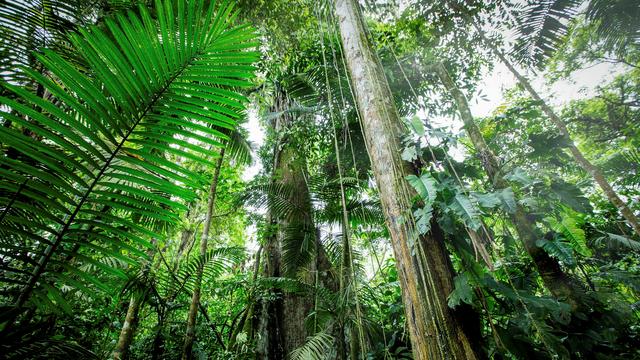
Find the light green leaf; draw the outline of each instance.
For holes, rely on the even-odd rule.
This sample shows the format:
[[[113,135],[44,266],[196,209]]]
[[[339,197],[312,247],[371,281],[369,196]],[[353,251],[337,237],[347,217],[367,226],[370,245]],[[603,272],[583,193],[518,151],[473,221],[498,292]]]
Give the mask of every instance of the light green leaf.
[[[430,204],[434,202],[437,196],[438,184],[437,180],[433,178],[430,174],[426,173],[418,177],[414,175],[410,175],[406,177],[407,180],[418,193],[425,203]]]
[[[469,198],[465,195],[459,192],[453,199],[450,205],[450,209],[462,220],[465,225],[474,230],[477,230],[481,227],[480,214],[478,210]]]
[[[528,186],[533,184],[535,182],[534,181],[523,169],[519,168],[515,168],[509,173],[504,176],[505,180],[516,182],[524,186]]]
[[[420,136],[424,136],[425,134],[425,129],[424,125],[422,121],[418,116],[413,116],[410,123],[412,128],[416,135]]]

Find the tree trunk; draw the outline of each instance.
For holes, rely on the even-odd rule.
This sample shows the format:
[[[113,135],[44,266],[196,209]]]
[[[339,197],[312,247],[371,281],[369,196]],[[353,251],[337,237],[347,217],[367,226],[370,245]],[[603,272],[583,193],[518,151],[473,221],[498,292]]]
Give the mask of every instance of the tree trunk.
[[[601,170],[590,162],[578,148],[573,141],[567,127],[554,111],[541,97],[535,90],[525,76],[515,69],[502,52],[487,39],[482,29],[476,23],[472,23],[479,33],[483,41],[511,72],[522,86],[527,90],[533,99],[539,102],[542,110],[556,127],[558,131],[567,141],[569,150],[576,161],[595,181],[602,190],[609,201],[617,208],[633,229],[637,235],[640,235],[640,222],[634,213],[618,195],[606,179]]]
[[[129,347],[133,339],[138,321],[138,314],[143,300],[146,296],[148,291],[147,287],[140,296],[133,294],[130,300],[125,318],[116,347],[112,355],[112,360],[123,360],[128,358],[128,353]],[[155,247],[147,251],[147,256],[149,256],[149,261],[143,265],[143,273],[145,278],[148,276],[153,260],[157,241],[153,238],[152,243]],[[155,271],[160,263],[156,264]]]
[[[140,306],[140,300],[136,296],[132,296],[130,301],[125,319],[119,337],[116,347],[112,355],[112,360],[123,360],[127,359],[129,347],[133,339],[136,325],[137,327],[138,317],[138,313]]]
[[[274,159],[272,183],[279,183],[291,189],[291,196],[287,201],[297,209],[289,216],[282,216],[270,210],[268,216],[268,221],[274,229],[273,233],[266,239],[264,249],[264,260],[263,277],[294,277],[300,269],[285,265],[283,247],[286,239],[294,237],[300,240],[304,237],[310,237],[315,243],[315,228],[313,223],[311,201],[306,179],[306,162],[296,145],[288,136],[286,130],[292,126],[294,120],[288,110],[292,102],[284,91],[277,89],[271,112],[280,114],[273,123],[273,129],[276,134],[285,134],[276,144],[274,151]],[[263,302],[260,307],[257,333],[261,335],[257,353],[259,359],[283,359],[292,351],[304,344],[307,334],[304,322],[307,315],[313,308],[313,299],[308,296],[275,290],[277,299]],[[300,265],[300,267],[309,265],[311,274],[315,268],[315,262]],[[313,278],[309,275],[299,279],[311,284]]]
[[[202,261],[198,267],[196,275],[196,282],[188,314],[187,325],[181,360],[190,360],[192,357],[192,349],[195,336],[195,331],[198,309],[200,302],[201,285],[204,268],[204,264]],[[221,167],[222,167],[225,150],[224,147],[220,153],[216,166],[213,179],[210,188],[206,216],[204,221],[203,230],[201,238],[199,255],[201,259],[205,258],[207,251],[210,228],[212,217],[215,210],[215,204],[217,188]]]
[[[364,24],[358,6],[354,0],[336,0],[335,5],[346,61],[355,93],[357,105],[361,113],[366,143],[392,242],[414,357],[416,360],[437,359],[477,359],[470,339],[464,331],[462,322],[453,315],[447,305],[447,297],[453,288],[451,263],[437,224],[433,222],[431,235],[418,237],[415,254],[409,244],[414,240],[417,231],[411,221],[402,221],[411,218],[412,199],[415,194],[404,178],[413,172],[400,158],[401,148],[399,143],[402,125],[382,67],[366,36]]]
[[[536,231],[535,225],[530,221],[525,210],[520,203],[516,202],[516,210],[510,216],[520,239],[523,243],[525,249],[533,260],[547,289],[557,298],[570,304],[573,310],[577,309],[584,292],[581,286],[575,279],[571,279],[562,269],[557,260],[550,257],[548,253],[536,245],[536,241],[542,237]],[[500,163],[498,159],[488,146],[475,122],[465,97],[450,77],[442,63],[435,65],[435,70],[442,83],[453,98],[464,125],[465,130],[478,154],[490,181],[497,190],[507,188],[510,186],[500,173]]]

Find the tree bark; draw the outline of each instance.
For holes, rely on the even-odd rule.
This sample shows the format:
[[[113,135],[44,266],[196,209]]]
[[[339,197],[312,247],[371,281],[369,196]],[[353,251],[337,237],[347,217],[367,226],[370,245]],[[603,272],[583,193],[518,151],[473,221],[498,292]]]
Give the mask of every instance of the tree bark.
[[[315,228],[313,223],[311,201],[306,179],[306,162],[296,145],[288,135],[284,135],[276,144],[274,151],[274,159],[272,183],[280,183],[291,189],[291,197],[286,201],[297,209],[289,216],[282,216],[270,210],[268,216],[268,220],[275,230],[265,241],[264,252],[264,263],[263,277],[294,277],[300,269],[287,266],[283,260],[283,246],[287,238],[296,237],[296,238],[309,237],[315,242]],[[292,351],[304,344],[307,334],[304,320],[313,307],[313,299],[308,296],[275,290],[276,300],[262,302],[256,332],[261,335],[258,350],[258,359],[283,359]],[[276,134],[286,134],[286,130],[292,126],[294,120],[288,111],[292,102],[282,89],[277,89],[272,112],[280,114],[273,123],[273,129]],[[300,266],[309,266],[312,274],[316,264],[311,262]],[[311,276],[307,274],[302,280],[311,284]]]
[[[516,210],[510,217],[523,244],[525,249],[532,259],[546,287],[553,296],[570,304],[573,310],[577,309],[584,292],[580,284],[565,273],[556,259],[551,258],[548,253],[536,245],[536,241],[543,237],[537,233],[535,225],[530,221],[524,208],[516,201]],[[440,63],[435,65],[435,70],[442,83],[453,98],[464,125],[466,131],[477,153],[490,181],[496,189],[504,189],[510,186],[500,173],[500,163],[498,159],[488,146],[472,115],[466,98],[450,77],[444,65]]]
[[[619,211],[633,229],[637,235],[640,235],[640,222],[634,213],[618,195],[599,168],[592,164],[577,147],[573,141],[569,132],[565,124],[554,111],[541,97],[532,86],[527,78],[518,71],[511,63],[502,52],[487,39],[482,29],[474,22],[473,25],[479,33],[483,41],[516,78],[521,85],[527,90],[533,99],[539,102],[542,110],[556,127],[558,131],[566,140],[568,144],[568,149],[576,161],[595,181],[604,193],[607,198]]]
[[[353,0],[335,0],[335,7],[347,65],[356,95],[356,102],[362,116],[363,130],[388,229],[390,234],[397,267],[413,353],[416,360],[437,359],[477,359],[471,340],[464,330],[462,322],[453,315],[447,304],[447,297],[453,288],[451,263],[437,224],[433,222],[431,235],[418,237],[415,248],[409,247],[417,231],[413,222],[402,220],[411,218],[412,199],[415,194],[404,178],[413,172],[401,159],[400,136],[402,132],[401,123],[382,67],[366,36],[364,24],[357,3]]]
[[[138,296],[135,294],[131,297],[125,318],[116,347],[112,355],[112,360],[123,360],[128,358],[128,353],[129,347],[133,339],[138,321],[138,314],[144,298],[147,296],[148,288],[144,290],[142,295]],[[147,254],[150,259],[143,266],[143,273],[145,277],[149,274],[155,251],[155,248],[147,250]],[[154,238],[151,243],[155,246],[157,242]],[[158,262],[156,266],[160,265]]]
[[[138,313],[140,306],[140,300],[136,296],[132,296],[130,300],[126,316],[119,337],[116,347],[112,355],[112,360],[124,360],[128,358],[128,350],[134,336],[135,328],[137,326],[138,318]]]
[[[195,336],[195,329],[197,318],[198,308],[200,304],[200,299],[201,285],[205,263],[201,262],[198,267],[196,275],[196,282],[188,314],[187,325],[181,360],[188,360],[192,359],[192,349]],[[207,207],[207,212],[204,222],[200,245],[199,254],[200,258],[204,259],[207,252],[209,235],[212,217],[215,210],[215,204],[218,182],[225,152],[223,147],[219,155],[210,189]]]

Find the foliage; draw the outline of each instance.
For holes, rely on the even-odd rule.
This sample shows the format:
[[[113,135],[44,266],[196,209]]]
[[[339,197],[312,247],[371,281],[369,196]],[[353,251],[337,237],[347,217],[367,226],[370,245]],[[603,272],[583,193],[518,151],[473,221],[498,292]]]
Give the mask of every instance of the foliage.
[[[412,359],[403,285],[386,227],[394,221],[413,230],[408,246],[416,258],[433,249],[415,246],[421,241],[443,241],[452,277],[432,289],[476,343],[478,356],[495,359],[630,359],[639,357],[640,240],[569,153],[573,144],[598,167],[632,211],[640,212],[640,134],[637,3],[630,1],[361,1],[366,36],[378,55],[402,121],[401,164],[385,164],[410,173],[399,187],[411,197],[411,208],[398,212],[382,207],[365,140],[361,115],[354,99],[364,90],[353,87],[332,2],[292,1],[33,1],[0,3],[1,152],[0,161],[0,356],[12,359],[51,358],[111,358],[126,329],[132,329],[128,359],[254,359],[285,340],[284,323],[298,325],[297,350],[269,355],[298,359]],[[561,92],[534,101],[518,86],[506,90],[500,104],[473,120],[487,147],[481,148],[461,120],[459,96],[443,85],[434,66],[443,65],[474,114],[486,93],[495,93],[488,76],[498,61],[489,47],[503,49],[509,59],[542,72],[532,85],[573,81],[594,66],[611,65],[612,73],[602,83],[573,95]],[[199,268],[203,268],[193,351],[183,355],[187,319]],[[549,289],[549,268],[557,281],[580,289],[577,303]],[[205,256],[198,252],[210,195],[216,195]],[[543,109],[550,104],[568,128],[572,139],[560,134]],[[266,130],[258,149],[246,139],[256,136],[256,126]],[[492,43],[482,41],[475,24],[489,35]],[[283,311],[292,302],[303,304],[297,311]],[[218,169],[216,193],[208,192]],[[487,150],[497,158],[491,165]]]

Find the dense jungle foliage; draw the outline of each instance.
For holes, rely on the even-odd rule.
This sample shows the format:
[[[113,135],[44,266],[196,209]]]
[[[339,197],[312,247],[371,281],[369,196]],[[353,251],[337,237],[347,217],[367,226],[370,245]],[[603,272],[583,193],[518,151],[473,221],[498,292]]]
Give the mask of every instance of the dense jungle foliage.
[[[0,359],[453,359],[640,359],[640,2],[633,0],[0,0]]]

